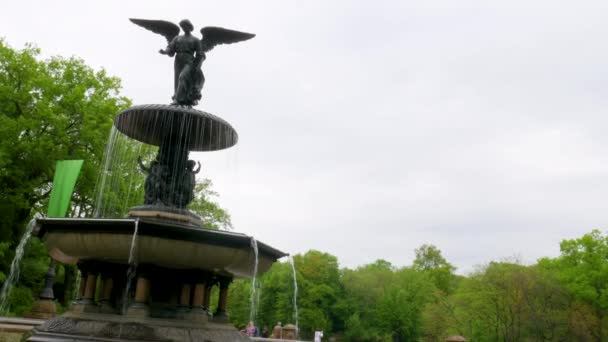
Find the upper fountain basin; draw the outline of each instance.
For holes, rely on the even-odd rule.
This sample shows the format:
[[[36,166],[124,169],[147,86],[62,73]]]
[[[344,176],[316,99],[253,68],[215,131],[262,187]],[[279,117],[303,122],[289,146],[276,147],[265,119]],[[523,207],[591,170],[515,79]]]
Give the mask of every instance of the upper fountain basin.
[[[174,269],[199,269],[222,275],[238,277],[252,277],[255,263],[255,255],[251,246],[251,237],[242,234],[218,230],[198,228],[146,219],[113,219],[46,218],[37,220],[35,233],[43,240],[52,258],[65,264],[75,264],[82,261],[100,261],[127,265],[136,224],[138,228],[134,257],[138,264],[147,264]],[[258,241],[258,273],[260,274],[268,270],[274,261],[288,255]]]
[[[166,141],[176,144],[182,144],[188,151],[213,151],[225,149],[234,146],[238,140],[238,135],[234,128],[226,121],[212,114],[184,106],[154,104],[129,107],[118,114],[114,121],[115,127],[129,137],[148,144],[159,146]]]

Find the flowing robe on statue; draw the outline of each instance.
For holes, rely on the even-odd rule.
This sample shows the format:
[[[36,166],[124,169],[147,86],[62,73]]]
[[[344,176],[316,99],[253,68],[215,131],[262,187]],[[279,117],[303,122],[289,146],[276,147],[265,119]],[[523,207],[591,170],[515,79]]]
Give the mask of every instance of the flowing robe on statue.
[[[204,81],[204,77],[200,68],[201,64],[205,57],[202,48],[200,40],[192,35],[179,35],[171,41],[166,50],[167,54],[171,56],[175,54],[174,63],[174,91],[173,100],[174,104],[185,105],[196,105],[201,97],[201,92]]]

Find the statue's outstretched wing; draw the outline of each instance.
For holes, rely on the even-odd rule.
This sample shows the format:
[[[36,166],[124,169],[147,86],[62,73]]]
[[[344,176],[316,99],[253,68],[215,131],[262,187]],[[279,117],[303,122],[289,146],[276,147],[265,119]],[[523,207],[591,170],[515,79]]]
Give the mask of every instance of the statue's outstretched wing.
[[[247,40],[255,37],[255,34],[248,33],[216,27],[205,27],[200,30],[203,37],[202,41],[201,41],[203,52],[207,52],[214,48],[216,45],[223,44],[230,44],[238,42]]]
[[[134,23],[142,27],[155,33],[160,34],[166,38],[169,44],[175,37],[179,35],[181,29],[175,24],[167,21],[159,20],[154,20],[138,19],[130,18],[129,20]]]

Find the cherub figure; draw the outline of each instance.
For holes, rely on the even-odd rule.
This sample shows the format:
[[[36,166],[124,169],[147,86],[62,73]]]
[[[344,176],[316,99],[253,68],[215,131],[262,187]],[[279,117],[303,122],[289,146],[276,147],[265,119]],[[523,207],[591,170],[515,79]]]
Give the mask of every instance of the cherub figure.
[[[187,206],[194,198],[194,189],[196,185],[196,181],[195,176],[200,172],[201,168],[200,162],[196,162],[193,160],[188,160],[185,167],[183,177],[181,177],[181,181],[179,184],[179,189],[177,192],[177,206],[183,208]]]
[[[144,185],[144,204],[148,205],[152,205],[156,204],[157,200],[160,196],[161,184],[162,180],[160,174],[160,167],[159,162],[155,160],[151,162],[149,167],[146,167],[143,163],[139,155],[137,159],[139,166],[143,173],[147,174]]]
[[[254,34],[225,29],[218,27],[204,27],[200,31],[204,38],[200,39],[192,35],[194,27],[188,19],[181,20],[178,26],[168,21],[137,19],[130,18],[132,22],[151,31],[162,35],[167,39],[168,45],[165,49],[158,51],[162,54],[174,57],[174,92],[172,104],[190,106],[196,105],[201,97],[201,92],[205,80],[201,68],[202,63],[206,58],[205,54],[219,44],[229,44],[254,38]],[[184,33],[180,35],[180,26]]]

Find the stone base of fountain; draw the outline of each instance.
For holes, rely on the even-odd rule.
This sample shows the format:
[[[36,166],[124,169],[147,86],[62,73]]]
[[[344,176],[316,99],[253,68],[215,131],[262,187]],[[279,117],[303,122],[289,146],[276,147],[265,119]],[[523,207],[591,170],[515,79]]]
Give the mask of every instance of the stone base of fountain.
[[[37,221],[34,233],[43,240],[52,258],[65,263],[77,265],[82,275],[77,300],[64,315],[50,320],[35,329],[28,341],[186,341],[217,342],[250,340],[229,324],[227,313],[228,287],[234,278],[253,276],[256,265],[259,272],[267,271],[274,261],[286,254],[258,241],[256,253],[251,246],[252,238],[243,234],[206,229],[174,221],[145,218],[107,219],[44,218]],[[218,305],[210,305],[211,291],[216,286],[218,291]],[[213,314],[208,310],[213,306],[218,308]]]
[[[186,342],[203,341],[215,342],[236,341],[249,341],[249,338],[240,333],[237,329],[229,325],[208,322],[203,324],[199,321],[182,320],[178,321],[153,318],[144,318],[137,320],[130,318],[126,320],[119,316],[89,313],[85,314],[68,313],[61,317],[48,321],[34,329],[33,336],[27,340],[33,342],[98,341],[145,341],[153,342],[182,341]]]
[[[128,215],[132,218],[142,218],[153,219],[170,222],[175,222],[189,225],[195,227],[202,227],[203,223],[201,217],[190,211],[191,210],[155,205],[144,205],[135,207],[129,209]]]
[[[56,313],[56,305],[53,299],[39,299],[32,305],[32,310],[23,316],[27,318],[44,319],[49,319],[55,317]]]

